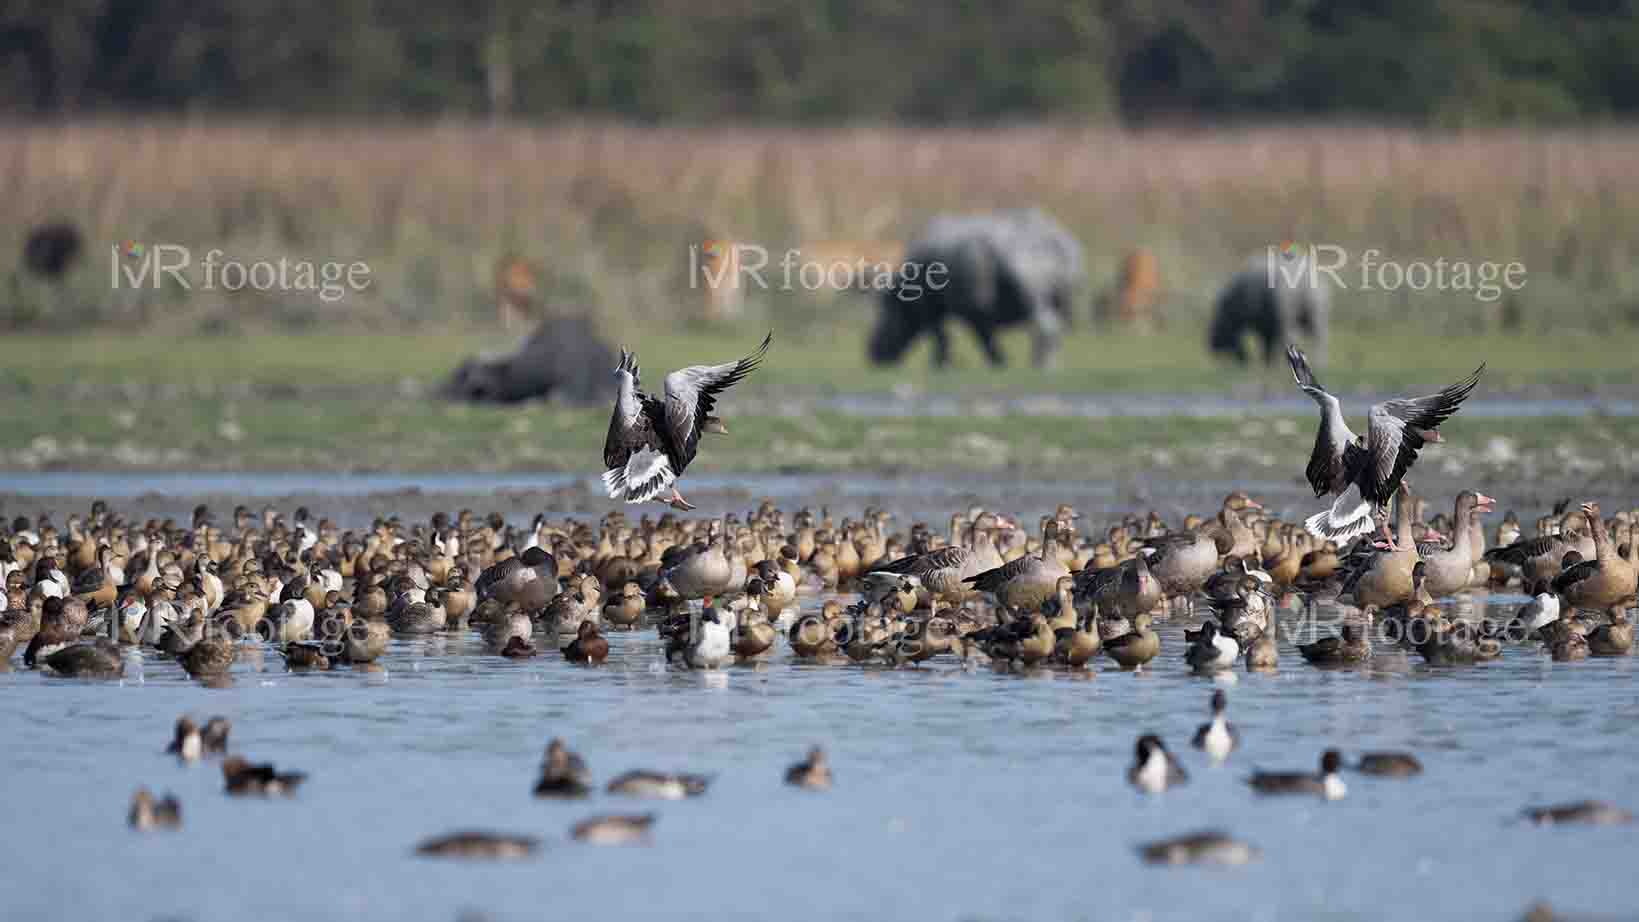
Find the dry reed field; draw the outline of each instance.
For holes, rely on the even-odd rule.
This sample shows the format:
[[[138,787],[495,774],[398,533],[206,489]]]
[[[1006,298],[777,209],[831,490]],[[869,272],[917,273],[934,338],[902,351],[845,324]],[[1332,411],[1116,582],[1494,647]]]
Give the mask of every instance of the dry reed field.
[[[1126,253],[1143,246],[1156,255],[1166,319],[1194,328],[1222,279],[1268,245],[1287,240],[1336,243],[1356,254],[1375,247],[1387,258],[1519,261],[1529,269],[1526,289],[1492,304],[1465,294],[1351,292],[1337,318],[1340,327],[1407,318],[1418,331],[1443,333],[1505,326],[1527,332],[1573,327],[1602,332],[1639,322],[1639,240],[1630,232],[1639,213],[1639,133],[1631,129],[1441,133],[1350,125],[1133,131],[1046,124],[987,129],[655,127],[621,123],[488,124],[480,122],[370,123],[195,118],[14,123],[0,131],[0,178],[10,218],[0,228],[0,285],[10,280],[0,324],[47,329],[92,322],[194,329],[369,327],[386,320],[405,330],[494,322],[494,266],[508,253],[540,265],[542,298],[557,307],[591,307],[609,322],[673,323],[698,314],[703,292],[689,289],[689,246],[710,239],[750,240],[778,250],[815,241],[903,239],[934,213],[1041,203],[1083,240],[1094,289],[1112,286]],[[371,289],[334,304],[280,294],[109,290],[110,247],[129,240],[222,249],[230,258],[365,261],[374,271]],[[64,291],[47,290],[18,271],[20,243],[29,226],[54,218],[71,218],[85,230],[90,252]],[[860,322],[869,301],[753,291],[745,311],[791,332]]]

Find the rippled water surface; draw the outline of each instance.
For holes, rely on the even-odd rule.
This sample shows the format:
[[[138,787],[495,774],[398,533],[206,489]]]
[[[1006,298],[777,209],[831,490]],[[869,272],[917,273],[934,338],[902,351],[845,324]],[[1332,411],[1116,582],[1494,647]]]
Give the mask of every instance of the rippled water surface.
[[[1524,646],[1485,666],[1439,669],[1383,648],[1366,668],[1322,672],[1285,645],[1277,674],[1239,674],[1227,689],[1243,744],[1224,767],[1212,768],[1188,744],[1215,683],[1186,673],[1182,663],[1184,617],[1163,627],[1164,652],[1148,672],[1001,674],[940,659],[914,671],[798,664],[783,644],[767,663],[703,674],[665,666],[654,631],[616,635],[605,667],[576,668],[555,654],[517,663],[488,655],[468,636],[395,641],[381,671],[287,674],[275,652],[247,649],[228,688],[204,688],[153,655],[131,659],[121,684],[65,681],[20,669],[0,676],[0,761],[10,794],[0,850],[9,919],[452,919],[475,912],[487,918],[1086,919],[1513,919],[1538,898],[1565,909],[1633,918],[1639,885],[1630,870],[1634,828],[1534,828],[1515,819],[1524,805],[1596,797],[1639,808],[1639,703],[1631,657],[1560,665]],[[530,797],[543,746],[552,735],[572,741],[602,781],[629,768],[682,769],[715,776],[706,797],[663,805],[601,795],[576,803]],[[182,713],[231,716],[235,750],[312,775],[293,801],[229,799],[214,762],[184,767],[162,753],[175,717]],[[1252,767],[1310,770],[1324,747],[1414,750],[1427,771],[1412,781],[1350,777],[1346,800],[1257,799],[1242,782]],[[1262,862],[1240,869],[1152,869],[1135,857],[1137,843],[1217,826],[1262,848]],[[413,858],[419,839],[471,827],[541,836],[537,857],[505,865]],[[1123,782],[1136,735],[1159,732],[1192,773],[1189,784],[1159,797],[1141,797]],[[652,846],[602,849],[569,841],[568,827],[595,812],[656,811]],[[176,793],[184,803],[184,831],[141,835],[125,828],[127,799],[138,785]],[[816,741],[831,751],[838,783],[830,793],[804,793],[781,784],[782,769]],[[1520,596],[1492,596],[1479,603],[1510,614]]]

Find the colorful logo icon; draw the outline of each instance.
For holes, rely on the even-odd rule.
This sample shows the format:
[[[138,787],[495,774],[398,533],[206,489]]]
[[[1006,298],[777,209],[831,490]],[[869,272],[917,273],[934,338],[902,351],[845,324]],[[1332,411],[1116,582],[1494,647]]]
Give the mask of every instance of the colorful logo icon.
[[[1299,248],[1297,242],[1290,240],[1281,242],[1280,251],[1283,259],[1289,260],[1297,258],[1299,254]]]
[[[145,245],[139,242],[128,240],[120,244],[120,250],[123,255],[131,259],[138,260],[142,258],[145,253]]]

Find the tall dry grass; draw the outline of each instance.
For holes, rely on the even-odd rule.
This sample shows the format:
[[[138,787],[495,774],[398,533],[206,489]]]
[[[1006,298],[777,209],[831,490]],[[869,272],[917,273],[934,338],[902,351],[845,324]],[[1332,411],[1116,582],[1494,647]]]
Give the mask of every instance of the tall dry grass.
[[[1141,245],[1156,253],[1172,312],[1193,322],[1224,277],[1267,244],[1286,239],[1336,242],[1358,252],[1373,246],[1389,257],[1519,261],[1528,266],[1529,286],[1514,300],[1527,326],[1628,324],[1639,300],[1639,131],[1624,128],[1443,134],[1356,125],[1283,126],[1141,132],[1063,125],[932,131],[897,128],[675,127],[588,123],[528,124],[237,121],[216,119],[15,123],[0,127],[0,185],[7,208],[0,243],[0,314],[16,323],[329,324],[467,325],[493,322],[491,283],[497,258],[515,251],[541,264],[549,301],[595,308],[613,321],[670,322],[694,315],[703,297],[688,287],[688,245],[731,237],[782,247],[813,240],[903,238],[934,213],[1041,203],[1082,239],[1095,287],[1111,284],[1126,250]],[[221,248],[233,257],[366,261],[378,283],[367,293],[330,307],[310,297],[110,291],[108,246],[126,239]],[[1350,295],[1340,300],[1341,319],[1411,318],[1422,329],[1444,330],[1499,322],[1500,310],[1463,295]],[[87,232],[90,253],[65,293],[24,278],[18,264],[26,228],[56,216],[72,218]],[[864,303],[754,293],[750,307],[788,325],[852,322]]]

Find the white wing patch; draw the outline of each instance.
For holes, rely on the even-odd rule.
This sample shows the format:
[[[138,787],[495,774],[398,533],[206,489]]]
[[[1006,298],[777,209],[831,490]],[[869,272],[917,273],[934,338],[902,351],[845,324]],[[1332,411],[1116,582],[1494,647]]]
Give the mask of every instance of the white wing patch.
[[[1360,497],[1357,489],[1353,488],[1340,495],[1328,510],[1315,514],[1304,521],[1308,532],[1314,536],[1339,542],[1345,542],[1357,536],[1371,532],[1375,527],[1370,503]]]
[[[624,468],[613,468],[605,472],[602,477],[609,499],[623,499],[629,503],[639,503],[651,500],[675,484],[676,476],[665,453],[647,447],[631,454]]]

